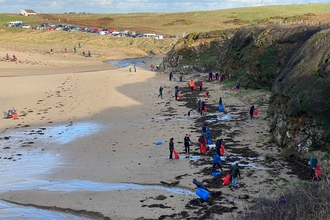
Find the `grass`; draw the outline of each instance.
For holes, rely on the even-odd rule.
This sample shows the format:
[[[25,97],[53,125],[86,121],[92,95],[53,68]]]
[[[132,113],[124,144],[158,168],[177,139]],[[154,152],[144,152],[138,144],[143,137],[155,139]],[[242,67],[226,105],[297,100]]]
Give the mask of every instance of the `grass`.
[[[204,11],[177,13],[148,13],[114,14],[44,14],[28,17],[24,17],[19,15],[5,14],[0,14],[0,26],[3,27],[8,21],[21,20],[31,25],[35,25],[47,22],[58,23],[61,18],[61,23],[94,26],[92,25],[109,28],[116,28],[119,30],[133,30],[144,33],[151,32],[159,34],[176,35],[182,35],[183,33],[202,32],[220,29],[220,30],[242,26],[230,23],[226,24],[224,22],[229,20],[238,19],[249,22],[246,24],[257,24],[259,20],[276,16],[288,17],[310,13],[317,14],[328,14],[330,8],[330,4],[313,4],[295,5],[268,6],[228,9],[224,10]],[[189,22],[178,22],[184,20]]]
[[[223,30],[231,28],[239,28],[241,25],[226,21],[238,20],[247,21],[247,25],[256,24],[262,19],[273,17],[290,17],[310,13],[319,15],[327,13],[330,9],[330,4],[307,4],[305,5],[293,5],[271,6],[240,8],[222,10],[189,12],[177,13],[142,13],[120,14],[39,14],[35,16],[24,17],[17,14],[0,14],[0,44],[22,44],[36,46],[42,46],[57,45],[60,47],[71,47],[79,42],[97,48],[109,49],[114,48],[126,48],[128,52],[134,48],[145,53],[167,53],[177,41],[177,39],[170,39],[158,41],[147,39],[115,38],[100,36],[78,32],[70,33],[62,31],[55,31],[29,30],[18,28],[7,28],[7,22],[19,20],[32,26],[44,23],[63,24],[69,24],[87,27],[114,28],[120,31],[125,30],[132,30],[141,33],[151,33],[182,36],[183,34],[196,33]],[[213,65],[214,61],[206,59],[207,64]]]

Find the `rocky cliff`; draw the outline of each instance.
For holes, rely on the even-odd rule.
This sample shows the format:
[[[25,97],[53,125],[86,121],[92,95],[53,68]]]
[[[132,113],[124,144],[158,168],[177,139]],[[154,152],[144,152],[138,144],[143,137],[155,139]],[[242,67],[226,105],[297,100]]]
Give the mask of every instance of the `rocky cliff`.
[[[330,54],[328,47],[330,40],[330,32],[327,26],[313,25],[271,25],[266,25],[243,27],[236,29],[217,31],[206,33],[192,33],[180,40],[164,58],[163,66],[165,70],[183,74],[193,73],[194,71],[206,73],[210,71],[219,72],[225,75],[225,79],[239,81],[243,87],[255,89],[265,88],[272,91],[272,94],[269,107],[270,125],[274,140],[279,146],[296,148],[300,151],[308,151],[313,148],[329,150],[330,134],[330,94],[327,90],[329,86]]]
[[[313,149],[329,150],[330,132],[330,95],[329,91],[330,85],[330,52],[329,48],[330,42],[330,29],[325,29],[317,33],[313,36],[301,46],[292,57],[274,83],[269,109],[272,116],[271,126],[273,129],[275,140],[279,145],[283,146],[296,148],[302,152]]]

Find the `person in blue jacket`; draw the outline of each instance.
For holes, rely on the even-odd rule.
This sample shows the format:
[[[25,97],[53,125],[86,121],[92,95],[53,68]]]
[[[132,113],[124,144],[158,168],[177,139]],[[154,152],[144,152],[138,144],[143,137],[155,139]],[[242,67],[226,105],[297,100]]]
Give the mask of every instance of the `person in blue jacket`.
[[[212,172],[215,172],[215,169],[217,165],[220,169],[223,174],[223,170],[221,166],[221,156],[220,158],[219,154],[214,154],[213,157],[213,163]]]
[[[317,167],[318,162],[317,158],[314,156],[312,156],[309,161],[309,164],[312,169],[315,169],[316,165]]]
[[[207,126],[206,131],[206,138],[209,139],[211,138],[211,133],[209,128]]]

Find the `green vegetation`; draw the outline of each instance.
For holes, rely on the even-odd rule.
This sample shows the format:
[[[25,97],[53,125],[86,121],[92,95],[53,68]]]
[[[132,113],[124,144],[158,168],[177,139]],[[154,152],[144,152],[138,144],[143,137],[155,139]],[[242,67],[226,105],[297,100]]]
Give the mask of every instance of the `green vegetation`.
[[[280,73],[281,72],[283,67],[282,64],[277,61],[276,57],[276,53],[275,49],[271,46],[269,47],[264,49],[262,54],[259,57],[255,64],[260,70],[260,84],[259,86],[265,85],[267,86],[269,90],[271,90],[273,83],[275,79]]]
[[[312,68],[312,74],[317,77],[321,76],[320,75],[318,70],[317,67],[313,67],[315,68]]]
[[[294,184],[286,185],[286,187],[280,187],[273,191],[275,193],[268,192],[264,194],[263,198],[257,199],[255,204],[250,208],[238,219],[243,220],[257,219],[268,220],[275,220],[293,219],[297,220],[324,219],[330,219],[330,215],[329,211],[330,205],[329,201],[330,191],[330,185],[327,179],[323,179],[322,181],[309,182],[305,181],[299,181]]]
[[[180,25],[192,25],[192,22],[188,20],[182,19],[174,21],[173,21],[169,23],[163,25],[163,26],[167,26]]]
[[[282,152],[280,152],[284,155],[286,155],[291,152],[294,151],[294,148],[293,148],[289,146],[290,147],[282,148]]]

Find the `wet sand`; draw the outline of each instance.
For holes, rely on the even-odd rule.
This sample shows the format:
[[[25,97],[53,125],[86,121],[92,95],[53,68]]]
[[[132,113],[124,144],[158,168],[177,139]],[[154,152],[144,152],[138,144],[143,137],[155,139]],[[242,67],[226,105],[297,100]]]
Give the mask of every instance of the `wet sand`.
[[[45,209],[70,210],[76,214],[90,212],[89,218],[134,219],[142,217],[148,219],[194,218],[198,217],[227,219],[238,214],[257,197],[264,194],[275,183],[281,184],[296,179],[289,172],[288,165],[284,160],[280,160],[278,150],[271,143],[265,142],[268,132],[266,117],[267,112],[267,97],[244,96],[244,90],[237,93],[218,82],[206,82],[207,74],[195,74],[191,77],[195,80],[203,80],[206,88],[210,91],[210,97],[203,97],[203,92],[191,91],[187,84],[188,78],[184,76],[184,82],[168,81],[168,74],[149,71],[150,64],[160,62],[163,57],[157,56],[137,66],[137,72],[128,72],[127,68],[117,69],[98,60],[94,60],[87,64],[83,62],[62,68],[60,66],[45,68],[24,63],[24,68],[15,68],[20,64],[9,63],[1,66],[0,85],[4,91],[12,91],[0,95],[1,104],[4,112],[14,107],[19,114],[19,119],[3,119],[0,128],[2,132],[0,137],[2,174],[7,177],[1,180],[2,187],[0,199]],[[187,132],[195,144],[200,134],[201,126],[206,122],[210,125],[213,142],[218,138],[223,138],[227,152],[222,166],[227,173],[232,163],[239,162],[243,178],[239,180],[239,188],[234,190],[228,186],[222,186],[222,176],[211,177],[212,156],[213,150],[209,150],[207,155],[200,155],[198,145],[191,146],[191,155],[186,155],[183,151],[183,138]],[[205,204],[200,204],[199,199],[194,193],[196,189],[192,182],[193,177],[199,179],[211,190],[211,196]],[[175,147],[181,156],[180,160],[169,160],[168,140],[174,137]],[[196,110],[197,99],[206,100],[209,113],[202,117]],[[259,110],[259,115],[250,121],[248,115],[248,110],[252,102]],[[184,97],[181,101],[174,101],[174,85],[178,85]],[[219,112],[217,104],[220,96],[224,99],[225,112]],[[67,62],[72,58],[57,56],[58,63]],[[164,86],[163,99],[157,97],[160,85]],[[46,55],[38,55],[41,60]],[[77,57],[72,57],[73,64]],[[191,109],[191,116],[186,115]],[[156,145],[160,140],[162,145]]]

